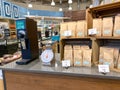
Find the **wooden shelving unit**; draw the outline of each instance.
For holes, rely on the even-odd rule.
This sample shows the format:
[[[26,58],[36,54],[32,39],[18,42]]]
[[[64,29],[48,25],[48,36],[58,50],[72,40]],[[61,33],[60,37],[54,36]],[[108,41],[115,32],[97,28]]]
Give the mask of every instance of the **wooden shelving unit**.
[[[93,28],[92,27],[93,23],[93,19],[96,18],[112,17],[114,17],[118,14],[120,13],[120,2],[114,2],[116,3],[112,3],[108,4],[95,7],[87,9],[86,12],[86,17],[87,25],[87,29]],[[120,41],[120,37],[113,37],[115,36],[110,37],[106,37],[100,36],[102,37],[94,37],[94,42],[92,44],[93,49],[92,47],[93,51],[93,62],[95,66],[98,62],[99,58],[99,50],[101,45],[102,47],[101,43],[105,42],[109,41],[108,40],[112,42],[113,40],[119,42],[116,44],[117,43],[112,43],[117,45],[118,43],[118,47],[120,47],[119,45]],[[103,45],[104,47],[104,44]]]
[[[15,20],[14,19],[4,18],[0,18],[0,22],[8,23],[8,27],[10,34],[9,40],[10,39],[17,39],[17,35],[16,30]]]
[[[91,37],[87,36],[89,37],[85,37],[77,38],[76,37],[70,38],[65,38],[61,39],[60,46],[61,44],[61,50],[60,48],[61,54],[61,60],[63,59],[64,51],[64,46],[66,41],[71,40],[71,41],[78,40],[84,40],[82,41],[86,40],[90,40],[91,42],[91,47],[93,51],[92,54],[92,61],[94,65],[98,65],[99,59],[99,52],[100,46],[101,46],[103,45],[104,47],[104,43],[102,43],[106,41],[106,43],[109,39],[109,41],[113,41],[113,40],[117,42],[118,42],[116,45],[118,44],[118,47],[120,47],[119,42],[120,44],[120,37],[101,37],[103,36],[99,37],[97,37],[91,36],[93,37],[89,36]],[[91,28],[92,28],[93,24],[93,19],[96,18],[111,17],[116,17],[114,16],[120,13],[120,2],[115,2],[117,3],[113,3],[99,6],[92,8],[87,9],[86,12],[87,29],[87,30]]]
[[[90,48],[92,48],[92,41],[90,37],[85,37],[77,38],[74,37],[70,38],[62,38],[60,41],[60,52],[61,60],[65,59],[64,58],[64,46],[67,45],[89,45]]]

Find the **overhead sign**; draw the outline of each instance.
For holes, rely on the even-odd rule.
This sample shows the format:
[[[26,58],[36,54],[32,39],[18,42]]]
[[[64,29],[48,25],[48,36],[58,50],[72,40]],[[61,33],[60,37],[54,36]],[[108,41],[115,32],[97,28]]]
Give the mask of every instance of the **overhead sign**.
[[[13,11],[13,18],[19,18],[19,10],[18,6],[14,5],[11,7],[13,8],[12,13]]]
[[[3,8],[4,16],[7,17],[11,17],[12,15],[12,13],[11,4],[8,2],[3,1]]]

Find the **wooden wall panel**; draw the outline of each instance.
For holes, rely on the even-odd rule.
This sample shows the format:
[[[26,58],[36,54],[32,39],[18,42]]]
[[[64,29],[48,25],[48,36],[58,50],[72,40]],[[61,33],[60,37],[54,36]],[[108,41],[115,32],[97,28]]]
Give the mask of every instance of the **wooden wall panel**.
[[[65,22],[68,21],[72,21],[85,20],[86,15],[86,11],[84,10],[81,10],[77,11],[68,11],[64,12],[64,16],[67,17],[71,17],[71,19],[67,20],[65,20]]]
[[[77,77],[71,76],[57,75],[41,74],[26,73],[20,72],[15,72],[5,71],[6,84],[7,90],[120,90],[120,80],[114,80],[94,78]]]

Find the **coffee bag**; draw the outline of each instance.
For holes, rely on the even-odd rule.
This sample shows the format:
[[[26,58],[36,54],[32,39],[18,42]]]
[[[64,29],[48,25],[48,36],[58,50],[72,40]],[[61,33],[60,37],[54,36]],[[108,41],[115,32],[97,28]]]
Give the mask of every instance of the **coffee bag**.
[[[62,38],[66,37],[64,35],[64,31],[68,30],[68,28],[67,23],[61,23],[60,26],[60,37]]]
[[[102,19],[93,19],[93,28],[96,29],[97,33],[95,36],[101,36],[102,34]]]
[[[76,22],[70,22],[66,23],[68,24],[68,30],[70,30],[72,34],[71,38],[72,37],[75,37],[76,35],[75,36],[76,32]]]
[[[80,46],[73,46],[74,51],[73,49],[74,55],[74,66],[82,66],[82,52],[80,48]]]
[[[78,37],[85,37],[86,36],[85,33],[87,32],[86,27],[86,23],[85,25],[86,21],[82,20],[77,22],[76,35]]]
[[[111,17],[106,17],[108,18],[103,18],[103,31],[102,29],[103,33],[103,36],[112,36],[113,24],[113,18]]]
[[[70,45],[66,45],[64,48],[64,60],[70,60],[70,64],[72,67],[73,63],[73,53],[72,46]]]
[[[92,56],[92,49],[85,49],[87,50],[83,50],[83,66],[91,67],[92,65],[92,60],[91,62]]]
[[[113,36],[120,36],[120,16],[115,16],[115,20],[114,27]]]
[[[114,53],[114,48],[105,48],[103,54],[104,63],[102,64],[107,65],[111,66],[110,67],[110,68],[114,68],[114,55],[113,57]]]

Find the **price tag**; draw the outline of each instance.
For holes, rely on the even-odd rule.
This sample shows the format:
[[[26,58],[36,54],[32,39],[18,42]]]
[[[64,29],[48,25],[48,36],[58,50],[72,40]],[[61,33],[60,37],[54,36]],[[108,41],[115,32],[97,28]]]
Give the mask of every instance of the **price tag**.
[[[1,68],[0,71],[0,79],[3,79],[3,74]]]
[[[93,35],[97,34],[97,29],[95,28],[91,28],[93,29],[88,29],[88,33],[89,35]]]
[[[72,36],[72,34],[71,30],[68,30],[64,31],[64,36]]]
[[[109,65],[98,65],[99,72],[106,73],[110,72]]]
[[[70,60],[63,60],[62,63],[62,67],[70,67]]]

